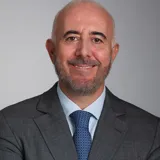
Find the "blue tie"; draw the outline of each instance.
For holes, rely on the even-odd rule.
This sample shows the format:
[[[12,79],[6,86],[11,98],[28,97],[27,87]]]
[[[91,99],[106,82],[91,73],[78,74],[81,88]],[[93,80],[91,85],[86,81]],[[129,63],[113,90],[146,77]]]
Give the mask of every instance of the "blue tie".
[[[91,113],[84,111],[79,110],[74,112],[70,115],[70,116],[73,121],[75,125],[75,134],[74,132],[73,138],[75,145],[78,156],[78,160],[86,160],[88,159],[89,151],[90,153],[91,143],[91,136],[89,130],[89,122],[90,118],[92,115]]]

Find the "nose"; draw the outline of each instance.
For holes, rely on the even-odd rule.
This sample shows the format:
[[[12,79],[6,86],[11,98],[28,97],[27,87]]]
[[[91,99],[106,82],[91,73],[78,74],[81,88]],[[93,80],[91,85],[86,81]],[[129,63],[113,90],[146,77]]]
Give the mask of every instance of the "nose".
[[[91,56],[91,43],[90,45],[89,40],[85,39],[81,39],[78,44],[77,49],[75,54],[77,55],[75,56],[89,57]]]

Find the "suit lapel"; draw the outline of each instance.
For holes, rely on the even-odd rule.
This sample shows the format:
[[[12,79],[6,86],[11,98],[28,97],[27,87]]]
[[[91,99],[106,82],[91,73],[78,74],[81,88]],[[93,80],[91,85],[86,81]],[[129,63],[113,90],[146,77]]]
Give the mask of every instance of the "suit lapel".
[[[109,92],[109,91],[107,88],[106,94],[106,98],[105,100],[103,109],[96,129],[92,145],[91,151],[89,156],[89,160],[111,160],[119,147],[120,147],[124,138],[125,134],[127,130],[125,119],[125,109],[118,99],[119,98],[117,98]]]
[[[35,118],[34,119],[34,120],[40,131],[44,139],[44,140],[48,147],[53,157],[53,159],[58,160],[62,160],[67,159],[72,160],[76,160],[77,158],[76,152],[72,138],[63,110],[60,104],[59,99],[57,95],[57,83],[52,89],[42,95],[41,99],[38,106],[37,105],[37,110],[43,112],[42,116]]]
[[[69,128],[62,108],[57,94],[57,84],[48,91],[42,95],[39,103],[37,106],[38,111],[42,112],[42,115],[34,119],[35,122],[40,131],[45,142],[49,149],[51,154],[55,160],[77,160],[77,154],[75,148]],[[91,150],[89,157],[89,160],[111,160],[122,143],[127,130],[125,119],[125,109],[118,99],[113,95],[112,95],[107,88],[106,95],[106,101],[105,99],[103,110],[98,123],[94,137]]]

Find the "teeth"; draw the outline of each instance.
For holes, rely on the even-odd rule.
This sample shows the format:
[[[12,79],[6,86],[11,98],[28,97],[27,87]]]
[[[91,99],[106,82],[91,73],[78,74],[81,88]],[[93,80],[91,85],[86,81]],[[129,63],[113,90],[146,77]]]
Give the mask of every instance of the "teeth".
[[[77,68],[87,68],[85,69],[89,68],[92,68],[92,66],[74,66]]]

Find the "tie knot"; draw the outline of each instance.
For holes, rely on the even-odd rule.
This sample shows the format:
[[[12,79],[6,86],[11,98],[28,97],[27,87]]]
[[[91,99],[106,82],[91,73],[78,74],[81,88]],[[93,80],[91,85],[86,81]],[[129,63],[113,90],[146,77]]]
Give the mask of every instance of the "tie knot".
[[[92,114],[86,111],[83,111],[80,110],[76,111],[70,114],[70,116],[74,123],[76,128],[88,128],[90,118],[92,115]]]

